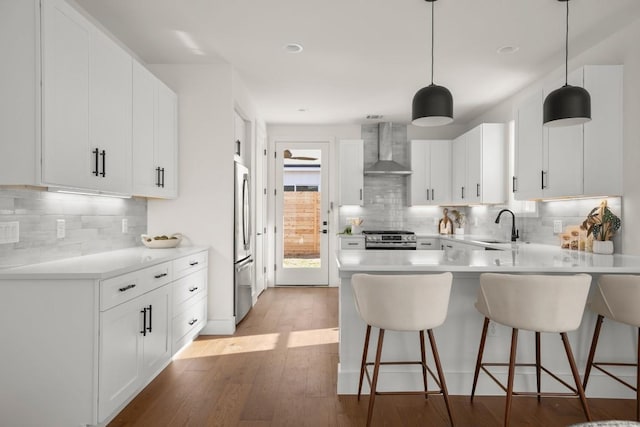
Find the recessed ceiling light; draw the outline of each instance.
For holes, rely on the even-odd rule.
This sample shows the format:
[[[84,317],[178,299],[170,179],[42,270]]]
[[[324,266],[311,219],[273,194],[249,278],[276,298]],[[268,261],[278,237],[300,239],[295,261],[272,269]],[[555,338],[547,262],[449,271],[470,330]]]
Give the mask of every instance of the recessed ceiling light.
[[[520,50],[518,46],[504,46],[497,49],[497,53],[500,54],[506,55],[515,53]]]
[[[306,112],[309,111],[305,108],[300,108],[296,111],[301,112]]]
[[[288,53],[298,53],[302,52],[303,48],[304,47],[300,44],[296,43],[288,43],[282,48]]]

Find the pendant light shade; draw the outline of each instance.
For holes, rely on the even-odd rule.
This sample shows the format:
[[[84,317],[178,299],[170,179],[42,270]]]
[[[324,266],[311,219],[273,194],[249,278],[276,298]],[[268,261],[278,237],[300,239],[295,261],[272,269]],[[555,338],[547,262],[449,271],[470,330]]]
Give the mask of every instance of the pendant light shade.
[[[432,84],[419,90],[414,96],[412,106],[412,124],[419,126],[438,126],[447,124],[453,122],[453,100],[452,95],[447,88],[439,85]]]
[[[453,98],[451,93],[446,87],[433,84],[434,45],[434,2],[437,0],[425,0],[431,3],[431,65],[431,84],[419,90],[414,96],[412,104],[412,124],[419,126],[440,126],[453,122]]]
[[[568,33],[569,11],[569,0],[557,0],[562,2],[566,2],[566,27],[565,50],[565,85],[549,94],[544,101],[543,110],[543,122],[546,127],[556,127],[577,125],[585,123],[591,120],[591,100],[588,91],[581,87],[577,86],[568,85]]]

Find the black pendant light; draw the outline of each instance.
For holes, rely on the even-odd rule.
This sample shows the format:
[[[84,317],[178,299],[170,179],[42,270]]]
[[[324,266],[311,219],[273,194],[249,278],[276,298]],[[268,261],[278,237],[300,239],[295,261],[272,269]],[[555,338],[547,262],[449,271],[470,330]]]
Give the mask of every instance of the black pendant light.
[[[434,2],[437,0],[425,0],[431,3],[431,27],[432,31],[431,38],[431,84],[419,90],[414,96],[412,106],[412,124],[419,126],[438,126],[447,124],[453,122],[453,99],[449,90],[445,87],[433,84],[434,43]]]
[[[588,91],[581,87],[568,85],[568,34],[569,12],[569,0],[557,0],[562,2],[566,2],[566,28],[565,51],[565,85],[549,94],[544,101],[543,110],[543,120],[544,126],[551,127],[571,126],[585,123],[591,120],[591,100]]]

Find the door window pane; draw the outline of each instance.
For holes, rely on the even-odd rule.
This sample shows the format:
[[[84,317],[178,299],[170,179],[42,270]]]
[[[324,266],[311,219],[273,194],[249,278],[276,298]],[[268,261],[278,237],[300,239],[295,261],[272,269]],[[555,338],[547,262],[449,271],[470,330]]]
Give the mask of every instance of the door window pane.
[[[320,268],[320,244],[322,228],[320,207],[321,195],[321,150],[285,149],[283,153],[283,222],[284,226],[283,237],[283,268]]]

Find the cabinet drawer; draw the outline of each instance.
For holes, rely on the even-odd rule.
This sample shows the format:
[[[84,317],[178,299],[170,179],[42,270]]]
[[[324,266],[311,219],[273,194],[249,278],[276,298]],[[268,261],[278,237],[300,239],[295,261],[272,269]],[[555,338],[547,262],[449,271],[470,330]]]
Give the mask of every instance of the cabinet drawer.
[[[364,249],[365,247],[364,237],[345,237],[341,238],[341,249]]]
[[[192,272],[199,270],[206,266],[208,261],[208,251],[201,252],[184,257],[174,260],[173,263],[174,279],[186,276]]]
[[[174,343],[180,342],[187,335],[195,330],[199,330],[204,323],[206,318],[205,307],[206,309],[206,298],[203,294],[203,297],[196,301],[180,314],[174,317],[173,322],[173,333]],[[174,350],[178,350],[175,347]]]
[[[150,291],[170,282],[172,279],[172,266],[171,262],[164,263],[112,278],[102,281],[100,287],[100,310],[103,311]]]
[[[422,239],[418,238],[417,243],[417,249],[420,250],[439,250],[440,248],[439,239]]]
[[[177,280],[173,285],[173,305],[175,313],[180,313],[179,307],[190,299],[205,292],[207,283],[207,269],[203,269]]]

